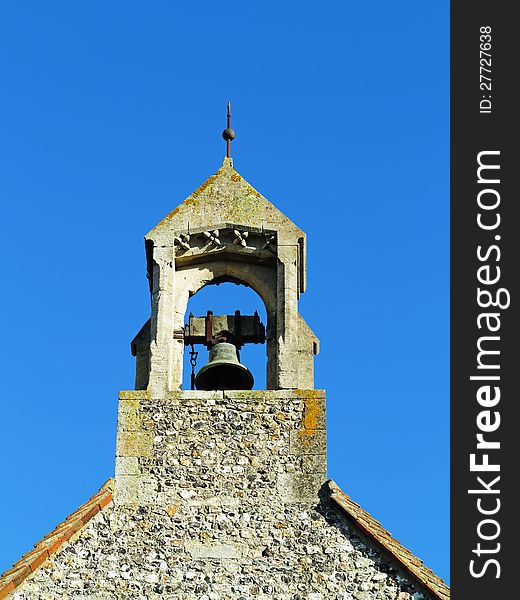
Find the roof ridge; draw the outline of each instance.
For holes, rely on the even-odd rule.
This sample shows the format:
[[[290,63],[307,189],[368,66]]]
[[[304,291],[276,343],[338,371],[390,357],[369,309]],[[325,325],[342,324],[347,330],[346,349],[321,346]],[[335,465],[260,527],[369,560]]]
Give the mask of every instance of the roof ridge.
[[[60,549],[62,545],[76,533],[84,529],[91,519],[111,502],[114,488],[114,478],[109,478],[93,496],[79,507],[40,541],[35,544],[33,549],[24,554],[17,562],[0,577],[0,600],[2,600],[12,593],[24,580]]]
[[[449,586],[408,549],[392,536],[390,532],[383,528],[381,524],[355,502],[332,480],[328,480],[327,485],[331,498],[362,531],[366,535],[371,538],[394,558],[404,570],[408,573],[426,590],[439,600],[448,600],[450,596],[450,590]]]
[[[223,163],[214,174],[209,176],[194,190],[176,206],[157,224],[144,236],[146,240],[153,239],[156,234],[171,227],[174,222],[178,217],[187,218],[187,214],[193,210],[199,212],[201,202],[204,204],[210,200],[207,195],[208,190],[213,193],[215,186],[220,189],[223,181],[229,179],[244,193],[246,192],[264,204],[266,204],[277,214],[279,219],[289,225],[296,230],[302,235],[305,235],[294,222],[288,217],[272,202],[261,193],[235,169],[231,158],[225,157]],[[235,192],[233,192],[233,198],[232,202],[235,203]]]

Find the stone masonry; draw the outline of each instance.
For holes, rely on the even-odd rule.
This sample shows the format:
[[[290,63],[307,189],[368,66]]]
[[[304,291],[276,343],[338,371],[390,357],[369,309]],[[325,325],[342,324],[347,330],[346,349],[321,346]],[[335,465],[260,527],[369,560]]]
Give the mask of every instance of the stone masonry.
[[[120,396],[114,502],[95,517],[81,534],[21,585],[13,596],[16,600],[63,598],[169,598],[177,600],[244,600],[248,599],[311,600],[339,599],[344,600],[418,600],[426,597],[418,586],[351,525],[321,489],[325,481],[325,393],[315,390],[285,390],[281,391],[171,392],[164,398],[151,398],[148,392],[122,392]]]

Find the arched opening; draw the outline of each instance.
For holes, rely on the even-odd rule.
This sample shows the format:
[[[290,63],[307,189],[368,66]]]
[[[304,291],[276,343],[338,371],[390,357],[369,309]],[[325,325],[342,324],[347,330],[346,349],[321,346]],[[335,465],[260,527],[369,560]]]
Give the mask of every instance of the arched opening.
[[[187,323],[191,312],[198,317],[204,317],[210,309],[214,315],[233,315],[237,309],[242,315],[253,315],[256,310],[263,324],[267,326],[267,315],[264,303],[259,295],[251,288],[232,278],[227,278],[227,282],[221,278],[219,283],[207,284],[189,299],[184,321]],[[244,344],[240,352],[240,362],[248,367],[254,376],[254,384],[253,389],[266,389],[266,375],[267,357],[265,344]],[[182,389],[190,389],[191,383],[190,347],[184,349]],[[203,345],[196,345],[195,349],[198,353],[196,372],[208,361],[208,352]]]

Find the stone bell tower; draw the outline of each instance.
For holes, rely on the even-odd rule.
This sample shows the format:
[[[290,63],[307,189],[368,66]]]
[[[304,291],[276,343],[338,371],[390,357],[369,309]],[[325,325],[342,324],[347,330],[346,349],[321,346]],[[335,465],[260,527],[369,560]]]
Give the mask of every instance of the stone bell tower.
[[[269,458],[268,488],[295,499],[314,497],[326,477],[325,423],[325,394],[314,389],[314,356],[318,351],[318,340],[298,311],[298,298],[305,289],[305,234],[237,173],[230,158],[226,156],[220,169],[145,236],[147,268],[151,297],[151,316],[131,344],[136,360],[136,391],[121,393],[117,453],[115,501],[123,504],[148,501],[169,506],[175,503],[179,489],[176,481],[171,489],[157,477],[157,464],[152,470],[144,467],[146,453],[148,464],[155,451],[143,418],[148,403],[167,411],[177,405],[176,416],[198,422],[202,431],[215,431],[215,419],[231,424],[230,415],[237,421],[231,428],[237,435],[247,412],[249,434],[256,435],[265,429],[273,436],[269,444],[259,449],[253,460],[261,463],[264,452],[270,453],[275,449],[280,458],[277,462]],[[267,391],[182,391],[183,358],[187,341],[199,338],[189,334],[185,325],[188,300],[204,286],[229,282],[248,286],[257,292],[266,308]],[[219,493],[225,476],[194,491],[210,498]],[[175,441],[189,445],[200,437],[200,429],[178,431]],[[226,486],[244,485],[240,477]],[[216,454],[217,463],[225,456]]]
[[[188,299],[204,286],[227,281],[244,284],[254,289],[264,302],[267,313],[267,389],[313,389],[313,355],[318,353],[318,341],[298,311],[298,298],[305,290],[306,279],[305,234],[236,172],[231,159],[226,157],[221,168],[147,234],[145,239],[152,306],[151,318],[140,331],[132,346],[137,359],[136,388],[149,390],[153,394],[181,389],[184,342],[183,330]]]
[[[50,598],[208,600],[394,600],[449,599],[449,588],[331,481],[326,480],[325,392],[314,389],[313,363],[319,342],[298,311],[298,298],[305,289],[305,234],[239,175],[229,156],[229,143],[234,135],[227,119],[228,154],[221,168],[145,236],[146,254],[152,313],[131,344],[136,361],[136,389],[119,392],[115,476],[0,578],[0,598],[46,600]],[[266,341],[268,389],[181,389],[183,356],[187,343],[214,343],[213,327],[229,331],[236,344]],[[205,285],[232,282],[253,287],[265,304],[268,319],[264,329],[257,316],[210,316],[184,321],[188,299]]]

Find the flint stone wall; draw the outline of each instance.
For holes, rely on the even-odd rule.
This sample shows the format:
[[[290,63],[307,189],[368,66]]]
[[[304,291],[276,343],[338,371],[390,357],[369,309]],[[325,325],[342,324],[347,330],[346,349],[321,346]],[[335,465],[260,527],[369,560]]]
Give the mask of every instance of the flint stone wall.
[[[321,489],[326,479],[324,393],[313,389],[252,392],[174,392],[163,398],[151,398],[147,392],[122,392],[120,397],[115,492],[113,503],[97,516],[61,552],[50,559],[14,592],[15,599],[122,598],[136,599],[169,598],[176,600],[244,600],[248,599],[311,600],[418,600],[426,598],[407,576],[349,523],[336,505]]]

